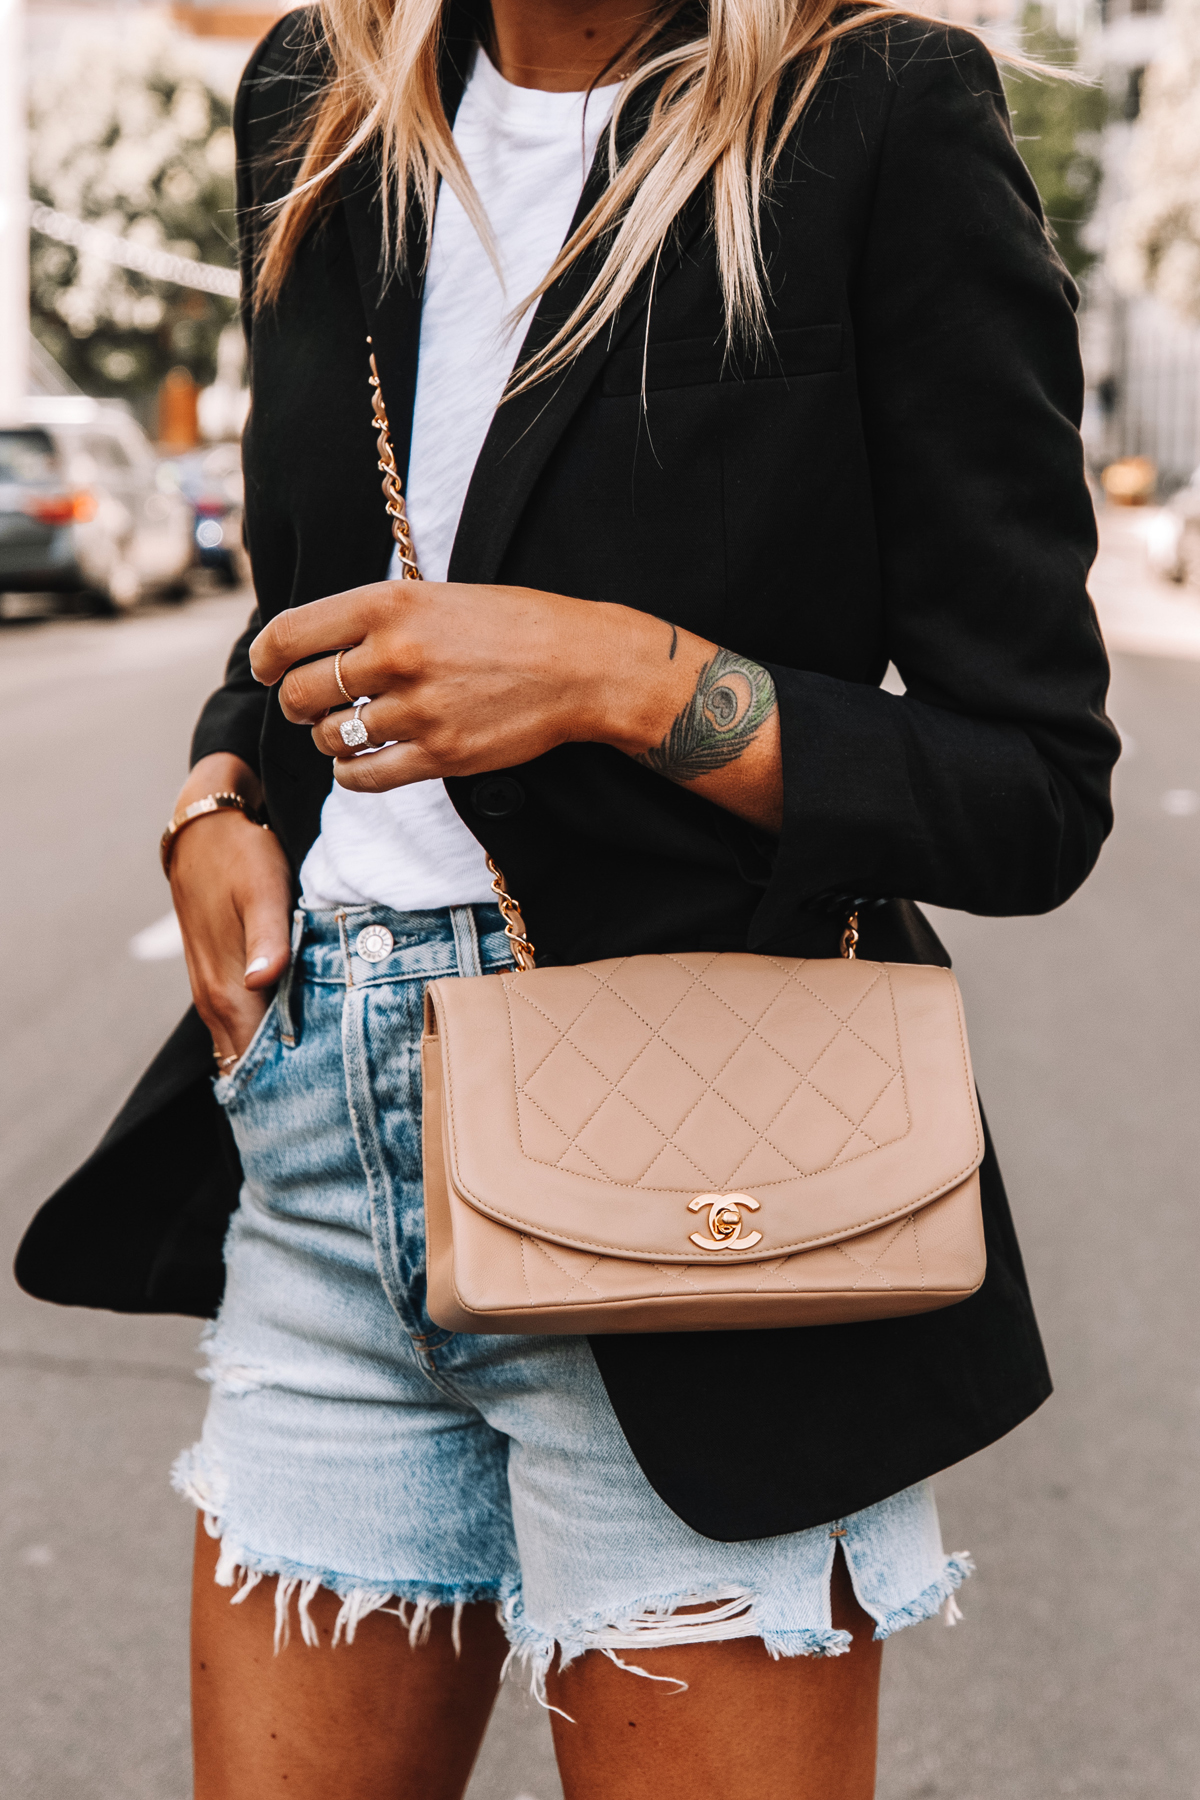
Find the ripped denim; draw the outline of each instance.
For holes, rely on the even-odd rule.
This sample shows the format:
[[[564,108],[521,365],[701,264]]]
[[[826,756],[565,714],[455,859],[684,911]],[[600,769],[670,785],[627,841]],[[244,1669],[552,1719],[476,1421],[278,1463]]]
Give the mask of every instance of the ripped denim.
[[[627,1447],[585,1338],[453,1335],[426,1314],[421,1184],[419,1043],[424,983],[435,976],[497,969],[509,961],[498,912],[489,906],[406,915],[375,907],[298,915],[293,968],[242,1063],[215,1085],[240,1149],[246,1180],[228,1235],[226,1301],[205,1337],[212,1394],[200,1442],[177,1460],[174,1485],[201,1509],[222,1546],[216,1577],[239,1600],[264,1578],[276,1578],[276,1646],[286,1641],[293,1599],[304,1641],[319,1642],[308,1609],[320,1586],[342,1597],[333,1641],[352,1640],[358,1621],[374,1610],[393,1611],[418,1643],[435,1609],[491,1601],[540,1698],[549,1667],[597,1649],[636,1671],[639,1650],[756,1635],[774,1656],[841,1654],[851,1639],[831,1626],[830,1575],[840,1541],[858,1599],[883,1638],[946,1607],[950,1623],[969,1558],[944,1554],[931,1486],[924,1482],[858,1513],[817,1528],[764,1540],[722,1544],[694,1533],[654,1494]]]

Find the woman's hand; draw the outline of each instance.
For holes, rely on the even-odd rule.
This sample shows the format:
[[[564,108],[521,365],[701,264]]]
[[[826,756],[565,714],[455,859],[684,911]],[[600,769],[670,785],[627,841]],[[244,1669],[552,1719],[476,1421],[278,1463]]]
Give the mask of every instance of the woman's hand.
[[[524,762],[565,741],[629,741],[632,748],[645,747],[636,712],[653,664],[659,686],[679,683],[666,657],[672,628],[622,607],[599,605],[525,589],[385,581],[276,615],[249,648],[257,679],[271,684],[283,677],[279,702],[290,721],[313,725],[317,747],[337,758],[336,777],[347,788],[378,790],[445,775],[469,775]],[[350,694],[373,696],[362,716],[373,744],[392,746],[364,757],[349,755],[338,730],[347,713],[326,717],[331,708],[345,708],[330,659],[293,667],[303,658],[332,651],[349,645],[342,658],[341,677]]]
[[[383,582],[277,614],[250,647],[254,676],[268,685],[280,681],[280,705],[291,722],[311,724],[317,747],[334,758],[337,782],[357,791],[381,791],[428,778],[469,775],[521,764],[567,741],[607,743],[757,823],[778,829],[781,798],[778,725],[773,684],[760,666],[637,610],[518,588],[453,583]],[[376,751],[349,755],[339,729],[350,716],[336,682],[333,653],[340,648],[342,682],[353,697],[372,696],[360,715]]]
[[[270,993],[288,964],[291,882],[287,861],[277,838],[234,811],[224,811],[197,818],[177,836],[170,866],[172,894],[181,929],[194,1001],[221,1057],[242,1055],[269,1005]],[[250,767],[233,755],[213,755],[198,761],[180,795],[176,810],[212,792],[237,792],[253,805],[260,803],[260,786]]]

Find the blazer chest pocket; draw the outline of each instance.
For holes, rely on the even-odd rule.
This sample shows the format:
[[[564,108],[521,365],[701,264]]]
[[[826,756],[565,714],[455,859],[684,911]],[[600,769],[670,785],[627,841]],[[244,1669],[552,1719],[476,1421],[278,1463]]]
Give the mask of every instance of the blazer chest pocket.
[[[640,394],[644,367],[646,392],[716,383],[731,384],[832,372],[841,368],[844,328],[837,323],[778,329],[757,354],[742,350],[727,357],[723,340],[685,339],[651,342],[647,355],[640,340],[615,351],[605,366],[602,393],[610,396]]]

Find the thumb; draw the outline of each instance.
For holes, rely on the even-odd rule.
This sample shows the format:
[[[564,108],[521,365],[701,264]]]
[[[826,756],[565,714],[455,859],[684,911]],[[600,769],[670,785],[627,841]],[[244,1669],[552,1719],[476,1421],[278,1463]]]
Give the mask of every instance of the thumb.
[[[260,900],[249,903],[244,914],[244,936],[246,963],[244,974],[244,987],[255,990],[272,986],[281,978],[288,964],[290,951],[288,910],[277,901],[265,902]]]

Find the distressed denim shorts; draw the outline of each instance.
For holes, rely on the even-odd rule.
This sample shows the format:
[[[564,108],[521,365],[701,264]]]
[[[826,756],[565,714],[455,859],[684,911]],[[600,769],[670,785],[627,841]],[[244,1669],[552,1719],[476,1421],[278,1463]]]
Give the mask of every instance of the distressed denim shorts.
[[[925,1482],[850,1516],[789,1535],[730,1544],[707,1539],[685,1525],[652,1490],[625,1443],[585,1337],[451,1334],[426,1312],[420,1137],[420,1041],[424,984],[437,977],[495,971],[510,963],[498,910],[486,906],[404,914],[373,907],[297,913],[292,967],[243,1060],[215,1086],[240,1150],[246,1181],[227,1237],[227,1296],[206,1337],[212,1393],[201,1440],[176,1463],[175,1486],[203,1510],[222,1547],[216,1578],[239,1598],[264,1578],[276,1578],[277,1643],[285,1637],[294,1600],[305,1642],[319,1642],[307,1608],[320,1586],[342,1596],[335,1643],[367,1613],[387,1606],[419,1642],[433,1607],[492,1602],[538,1693],[557,1651],[563,1664],[593,1648],[624,1662],[637,1650],[756,1635],[773,1655],[839,1654],[851,1639],[831,1626],[830,1575],[840,1541],[858,1598],[881,1638],[953,1604],[970,1559],[944,1554],[932,1490]]]

